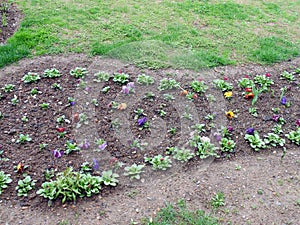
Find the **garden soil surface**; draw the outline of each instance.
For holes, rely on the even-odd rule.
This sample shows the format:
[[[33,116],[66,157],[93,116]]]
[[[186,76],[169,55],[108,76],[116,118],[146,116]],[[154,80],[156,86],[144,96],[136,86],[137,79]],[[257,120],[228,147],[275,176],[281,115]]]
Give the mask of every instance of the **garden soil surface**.
[[[0,156],[0,170],[10,174],[13,181],[0,196],[0,224],[130,224],[134,222],[140,223],[143,218],[153,218],[167,202],[175,203],[182,198],[191,210],[201,209],[220,219],[220,224],[299,224],[300,176],[299,170],[300,162],[299,147],[286,139],[286,153],[283,158],[283,149],[275,147],[254,152],[243,138],[247,127],[254,127],[262,136],[270,132],[274,125],[272,108],[278,108],[286,123],[282,128],[286,133],[296,128],[295,121],[300,118],[299,89],[300,75],[296,74],[296,83],[280,79],[280,74],[284,71],[292,71],[300,66],[300,58],[295,59],[271,66],[249,65],[229,66],[200,71],[176,70],[171,69],[157,70],[143,69],[114,60],[82,55],[59,55],[26,59],[0,70],[0,89],[9,83],[15,85],[12,92],[5,92],[1,89],[0,112],[4,113],[0,123],[0,147],[3,152]],[[166,155],[166,148],[174,146],[187,147],[188,140],[193,133],[192,124],[205,123],[206,132],[202,135],[210,137],[217,145],[215,134],[221,127],[233,126],[232,138],[237,144],[234,153],[219,153],[220,158],[201,160],[197,156],[185,164],[172,159],[173,166],[165,171],[153,171],[148,163],[140,181],[133,181],[123,175],[125,166],[144,163],[144,156],[151,157],[158,154]],[[88,162],[92,165],[94,158],[99,162],[99,169],[93,171],[93,175],[100,175],[103,170],[112,169],[120,175],[119,184],[115,187],[103,187],[101,193],[90,198],[80,198],[75,202],[61,203],[60,199],[50,202],[35,193],[45,180],[44,173],[45,169],[61,172],[67,167],[73,167],[77,172],[83,162]],[[271,87],[271,92],[261,94],[256,104],[258,117],[251,116],[248,112],[251,102],[243,98],[242,91],[237,85],[238,81],[247,74],[251,77],[270,73],[274,83]],[[200,95],[192,101],[187,100],[178,89],[162,92],[157,91],[158,81],[165,77],[171,77],[180,82],[182,88],[191,91],[188,84],[193,80],[202,79],[210,87],[204,95]],[[135,82],[135,93],[128,96],[122,93],[122,85],[115,84],[111,79],[106,82],[93,82],[94,74],[101,71],[111,74],[122,72],[130,75],[130,81]],[[57,159],[52,156],[52,149],[64,149],[66,141],[71,140],[79,144],[87,138],[91,143],[90,148],[69,154]],[[54,79],[44,78],[34,84],[24,84],[22,77],[30,71],[42,75],[45,69],[57,68],[63,76]],[[35,191],[30,191],[28,197],[18,197],[15,188],[23,174],[27,174],[37,181]],[[225,99],[222,92],[214,88],[211,82],[215,79],[225,79],[234,84],[233,96],[230,101]],[[9,27],[2,27],[1,44],[12,34],[18,25],[12,18],[21,18],[13,6],[8,19]],[[139,108],[143,109],[150,122],[150,128],[139,129],[135,111]],[[76,67],[85,67],[89,72],[85,79],[86,86],[68,73]],[[225,196],[225,205],[214,211],[209,201],[221,190]],[[151,86],[141,86],[136,83],[136,78],[140,73],[152,76],[156,82]],[[291,106],[287,108],[280,104],[281,87],[288,87],[286,97]],[[100,138],[104,139],[109,144],[102,152],[93,142]],[[22,144],[17,143],[20,134],[28,134],[33,141]],[[15,167],[20,162],[28,166],[22,173],[15,173]],[[118,104],[126,103],[126,109],[121,110],[111,107],[112,100]],[[237,116],[231,120],[226,119],[225,112],[233,109]],[[59,139],[57,130],[60,126],[66,128],[66,135]],[[80,113],[85,113],[88,119],[85,124],[77,120]],[[170,102],[164,99],[164,93],[172,94],[176,99]],[[57,118],[64,115],[67,120],[61,125],[56,122]],[[209,114],[214,115],[213,124],[204,118]],[[49,109],[44,110],[39,106],[43,103],[50,103]],[[37,88],[39,92],[36,96],[30,94],[32,88]],[[75,105],[71,106],[67,97],[75,98]],[[132,145],[134,140],[139,140],[142,148]],[[11,99],[18,97],[18,105],[11,104]],[[110,90],[105,94],[100,90],[110,85]],[[152,98],[144,98],[150,92],[156,95]],[[48,144],[45,149],[40,150],[40,143]],[[53,88],[53,84],[60,84],[61,90]],[[91,104],[93,98],[97,100],[98,106]],[[168,132],[172,128],[176,128],[175,135]],[[166,116],[160,116],[160,110],[166,111]],[[29,118],[27,122],[21,119],[25,116]],[[191,114],[191,120],[183,115]],[[122,168],[118,168],[121,162],[125,164]]]

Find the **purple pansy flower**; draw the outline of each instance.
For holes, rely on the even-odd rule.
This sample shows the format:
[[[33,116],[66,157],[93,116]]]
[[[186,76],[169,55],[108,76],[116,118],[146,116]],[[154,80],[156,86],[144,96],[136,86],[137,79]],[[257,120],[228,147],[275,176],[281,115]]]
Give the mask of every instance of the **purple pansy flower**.
[[[129,94],[129,88],[126,86],[122,86],[122,90],[124,94]]]
[[[286,97],[284,95],[281,99],[281,104],[286,105],[287,101]]]
[[[246,133],[250,135],[253,135],[255,130],[253,130],[255,129],[251,127],[246,129]]]
[[[79,146],[81,149],[86,150],[90,147],[90,144],[86,138],[84,141],[85,142],[82,142]]]
[[[55,158],[61,158],[64,153],[64,151],[62,150],[58,150],[54,149],[56,150],[52,150],[52,153]]]
[[[231,132],[233,131],[233,127],[232,126],[228,126],[227,129],[230,133]]]
[[[104,150],[107,146],[107,142],[104,142],[104,143],[98,146],[98,147],[100,150]]]
[[[93,168],[94,170],[98,170],[99,168],[99,164],[96,158],[93,158]]]
[[[70,104],[72,106],[74,106],[75,105],[75,101],[71,101]]]
[[[143,117],[140,119],[138,119],[138,124],[139,126],[143,126],[147,121],[147,117]]]
[[[273,121],[278,122],[278,121],[281,116],[279,115],[275,115],[272,117]]]
[[[134,82],[129,82],[127,85],[128,88],[133,89],[134,89],[135,85],[134,87]]]
[[[296,121],[296,125],[299,126],[300,126],[300,119],[297,119]]]

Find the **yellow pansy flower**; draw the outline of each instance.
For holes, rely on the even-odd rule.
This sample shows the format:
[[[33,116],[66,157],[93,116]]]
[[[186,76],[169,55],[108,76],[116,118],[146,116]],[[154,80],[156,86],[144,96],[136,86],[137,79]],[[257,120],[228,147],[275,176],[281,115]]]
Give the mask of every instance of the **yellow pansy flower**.
[[[226,111],[226,116],[230,119],[234,118],[234,113],[232,111],[228,111],[227,113]]]
[[[231,98],[233,93],[231,92],[233,91],[227,91],[229,92],[225,92],[224,95],[225,98]]]

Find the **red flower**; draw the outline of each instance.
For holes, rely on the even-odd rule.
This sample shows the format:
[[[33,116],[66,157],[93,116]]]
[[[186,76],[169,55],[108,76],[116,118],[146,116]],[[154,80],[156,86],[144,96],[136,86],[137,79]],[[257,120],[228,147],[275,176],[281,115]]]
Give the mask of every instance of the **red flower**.
[[[196,99],[198,97],[197,94],[194,94],[193,97],[193,99]]]
[[[65,129],[64,127],[59,127],[61,128],[57,128],[57,131],[62,133],[63,131],[64,133]]]
[[[161,161],[164,161],[164,158],[160,158]]]
[[[271,74],[270,73],[266,73],[265,76],[267,77],[271,77]]]
[[[248,92],[252,92],[252,88],[245,88],[245,91]]]
[[[228,77],[224,76],[224,78],[223,78],[225,81],[228,80]]]
[[[244,78],[249,78],[249,76],[247,75],[245,75]]]

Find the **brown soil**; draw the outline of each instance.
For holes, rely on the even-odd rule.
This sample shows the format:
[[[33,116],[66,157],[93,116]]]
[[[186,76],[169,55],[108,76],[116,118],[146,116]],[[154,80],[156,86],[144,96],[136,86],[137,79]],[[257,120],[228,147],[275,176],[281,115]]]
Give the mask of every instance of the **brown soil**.
[[[14,3],[8,3],[8,1],[6,0],[1,0],[0,7],[0,44],[4,44],[9,37],[13,35],[13,34],[19,26],[20,21],[22,17],[21,13],[19,11]],[[6,6],[5,9],[3,8],[4,4]]]
[[[1,162],[0,169],[12,175],[13,182],[1,196],[1,222],[10,224],[16,221],[27,224],[56,224],[64,220],[74,224],[129,224],[131,219],[137,221],[143,217],[153,216],[156,211],[163,206],[164,201],[188,200],[189,207],[204,209],[208,212],[212,211],[209,201],[217,191],[224,191],[227,205],[214,213],[224,222],[231,221],[235,224],[244,224],[248,221],[253,224],[278,224],[292,222],[297,225],[297,213],[300,207],[295,204],[299,198],[299,155],[297,146],[287,141],[287,153],[283,161],[280,160],[282,153],[280,148],[267,149],[257,153],[253,151],[243,139],[246,127],[253,126],[263,135],[270,131],[275,122],[265,119],[272,116],[271,108],[279,107],[287,123],[283,128],[286,133],[295,128],[295,121],[299,116],[299,88],[295,85],[279,79],[281,72],[285,70],[290,71],[300,66],[300,58],[268,68],[255,65],[250,65],[239,67],[225,67],[199,72],[172,70],[141,70],[131,65],[125,65],[118,61],[87,57],[82,55],[43,57],[22,61],[15,65],[1,69],[1,87],[8,83],[16,85],[14,91],[8,94],[2,91],[1,110],[5,117],[0,121],[2,133],[0,139],[4,152],[1,158],[9,158],[8,162]],[[59,200],[54,202],[52,207],[47,207],[47,201],[31,191],[28,198],[18,197],[14,189],[20,176],[13,169],[19,161],[30,167],[25,172],[37,181],[37,189],[44,180],[43,173],[46,169],[54,168],[60,172],[70,165],[77,171],[82,163],[97,158],[101,162],[100,170],[114,167],[110,163],[113,156],[127,165],[142,162],[144,155],[150,156],[164,153],[166,147],[175,145],[188,138],[190,130],[185,134],[187,120],[181,118],[182,108],[174,102],[166,102],[156,89],[159,79],[169,74],[175,74],[174,78],[179,81],[184,88],[193,77],[200,77],[208,82],[217,102],[211,103],[201,96],[192,103],[198,114],[200,123],[208,123],[203,117],[209,113],[217,115],[215,125],[231,125],[234,129],[233,137],[237,144],[235,154],[231,154],[204,165],[201,160],[197,158],[185,164],[174,163],[173,167],[165,172],[153,172],[148,165],[146,173],[142,175],[143,181],[132,182],[122,175],[119,184],[116,188],[104,188],[100,195],[89,198],[79,199],[76,204],[70,203],[62,205]],[[137,75],[143,73],[153,76],[156,81],[155,87],[143,88],[136,84],[136,93],[131,95],[132,105],[128,99],[126,111],[112,110],[106,106],[112,101],[122,102],[126,100],[120,86],[110,81],[106,83],[94,83],[92,74],[97,71],[106,71],[111,74],[121,70],[130,75],[130,79],[134,82]],[[272,87],[276,98],[271,98],[269,93],[261,95],[256,105],[259,115],[256,119],[246,112],[252,104],[241,97],[241,91],[237,86],[237,80],[245,74],[259,75],[269,72],[275,83]],[[64,141],[72,139],[78,143],[89,135],[103,138],[108,141],[108,148],[102,153],[84,150],[66,155],[56,161],[50,152],[55,148],[64,149]],[[161,133],[155,127],[150,131],[140,131],[133,118],[134,110],[142,107],[149,118],[160,118],[157,114],[157,110],[162,103],[166,105],[164,109],[168,116],[158,121],[166,121]],[[44,78],[36,84],[24,84],[20,79],[29,71],[42,74],[44,70],[55,67],[64,75],[54,79]],[[224,99],[221,92],[212,88],[211,79],[222,78],[224,73],[235,86],[233,99],[229,101]],[[77,86],[78,81],[69,75],[69,71],[77,66],[86,67],[91,75],[85,79],[92,90],[86,92]],[[148,142],[152,148],[145,147],[146,152],[128,148],[127,140],[135,138],[145,142],[148,136],[152,137],[156,132],[165,137],[159,142]],[[110,127],[110,122],[117,117],[122,122],[128,118],[130,134],[123,136]],[[64,125],[68,133],[64,139],[57,138],[56,117],[63,114],[73,122]],[[89,116],[89,125],[77,128],[73,117],[76,112],[83,112],[85,107]],[[291,89],[287,94],[288,101],[292,103],[290,108],[282,107],[278,99],[281,87],[292,85]],[[29,134],[34,140],[21,146],[11,140],[17,139],[20,133]],[[224,115],[225,110],[238,110],[238,119],[227,120]],[[157,97],[153,102],[143,99],[143,93],[153,90]],[[31,97],[29,91],[36,86],[42,93],[36,98]],[[190,103],[180,95],[180,91],[174,91],[174,95],[179,102]],[[100,106],[86,106],[86,102],[90,102],[95,95]],[[178,133],[173,137],[166,131],[171,127],[178,127]],[[68,106],[67,97],[76,97],[76,106]],[[14,95],[18,96],[19,102],[17,106],[10,105],[10,101]],[[38,105],[44,102],[50,102],[49,110],[42,110]],[[51,89],[52,83],[58,83],[63,87],[62,91]],[[106,85],[111,86],[111,92],[104,94],[99,91]],[[48,149],[40,151],[38,145],[43,142],[48,144]],[[30,119],[26,124],[20,118],[25,115]],[[95,126],[98,136],[91,132]],[[212,137],[213,129],[205,135]],[[235,170],[236,165],[241,165],[241,170]],[[264,190],[262,195],[257,194],[257,190]],[[114,170],[121,175],[123,170]],[[298,83],[300,75],[296,75]]]

